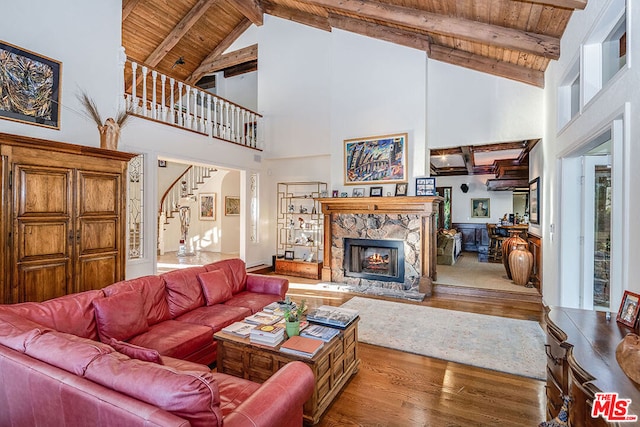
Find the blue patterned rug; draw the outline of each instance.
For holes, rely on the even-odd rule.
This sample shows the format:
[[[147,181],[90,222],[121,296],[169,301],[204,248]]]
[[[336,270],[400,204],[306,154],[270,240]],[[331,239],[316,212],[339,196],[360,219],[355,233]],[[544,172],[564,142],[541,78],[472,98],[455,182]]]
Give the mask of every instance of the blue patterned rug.
[[[354,297],[341,306],[360,311],[360,320],[358,328],[359,341],[385,347],[450,361],[541,380],[546,379],[545,335],[538,322],[471,313],[361,297]]]

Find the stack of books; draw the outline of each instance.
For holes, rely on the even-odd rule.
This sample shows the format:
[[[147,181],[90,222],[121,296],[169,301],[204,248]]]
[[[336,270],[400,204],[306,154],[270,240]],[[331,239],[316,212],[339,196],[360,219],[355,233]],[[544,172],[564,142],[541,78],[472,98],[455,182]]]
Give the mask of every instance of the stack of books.
[[[325,342],[329,342],[341,332],[339,329],[329,327],[321,325],[314,324],[300,332],[300,336],[321,340]]]
[[[221,329],[222,333],[223,332],[244,338],[249,337],[251,330],[255,328],[255,325],[242,322],[235,322]]]
[[[272,325],[282,320],[283,316],[265,312],[261,311],[254,314],[245,318],[244,321],[251,324],[256,325]]]
[[[288,301],[276,301],[269,304],[263,308],[263,311],[271,314],[282,315],[284,314],[284,308],[290,308],[290,310],[294,310],[297,308],[297,304],[292,301],[286,302]]]
[[[254,326],[250,333],[250,339],[251,343],[259,344],[274,347],[284,340],[285,334],[285,328],[279,326],[269,325],[260,325]]]
[[[358,317],[359,314],[357,310],[350,309],[325,305],[324,305],[310,311],[307,315],[307,319],[309,322],[343,329],[345,328]]]
[[[325,343],[321,340],[300,336],[292,336],[280,346],[280,351],[298,356],[310,358],[317,354]]]

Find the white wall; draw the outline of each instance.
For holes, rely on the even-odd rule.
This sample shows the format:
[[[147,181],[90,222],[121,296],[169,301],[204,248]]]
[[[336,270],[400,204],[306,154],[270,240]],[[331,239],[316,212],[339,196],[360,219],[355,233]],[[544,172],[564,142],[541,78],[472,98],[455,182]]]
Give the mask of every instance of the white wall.
[[[573,305],[566,296],[574,297],[580,290],[579,278],[562,275],[563,269],[575,267],[562,258],[562,251],[567,248],[573,251],[575,243],[561,240],[563,228],[560,200],[563,196],[561,192],[561,174],[559,159],[577,152],[617,117],[624,118],[624,146],[621,152],[614,153],[614,170],[618,166],[622,176],[620,181],[614,184],[614,192],[618,191],[620,195],[619,203],[614,204],[613,209],[620,213],[620,219],[614,221],[614,226],[621,228],[622,239],[611,246],[618,245],[620,250],[615,259],[612,252],[612,296],[611,307],[615,311],[619,305],[622,290],[640,291],[640,283],[630,279],[640,275],[640,264],[632,261],[640,258],[640,241],[634,237],[639,232],[636,224],[628,213],[640,210],[640,194],[633,189],[640,180],[640,169],[636,166],[640,160],[640,146],[633,142],[637,133],[640,119],[635,111],[640,100],[640,70],[631,66],[640,54],[640,38],[636,37],[637,28],[630,28],[628,33],[629,47],[627,60],[629,65],[615,76],[587,105],[583,106],[577,117],[560,131],[557,126],[558,105],[557,91],[563,78],[579,56],[582,43],[586,41],[598,18],[609,1],[601,0],[590,0],[584,10],[574,12],[561,43],[562,57],[556,62],[551,62],[546,73],[545,106],[545,135],[542,146],[542,160],[537,155],[535,167],[544,178],[542,185],[543,205],[540,232],[543,239],[543,298],[548,305]],[[626,2],[630,5],[626,22],[640,22],[640,10],[634,2]],[[559,282],[558,277],[566,278]]]
[[[503,217],[506,212],[508,214],[513,213],[513,191],[486,191],[486,180],[495,177],[492,175],[475,175],[473,176],[450,176],[436,177],[436,185],[439,187],[452,187],[452,223],[495,223]],[[471,218],[471,198],[490,198],[490,218]],[[469,190],[465,194],[459,187],[464,183],[468,184]]]
[[[104,119],[115,114],[121,97],[123,81],[120,65],[121,57],[121,2],[105,2],[74,0],[61,0],[53,2],[46,0],[4,1],[0,6],[4,23],[0,27],[0,40],[61,62],[61,92],[60,131],[42,127],[4,120],[0,120],[0,131],[15,134],[91,146],[99,146],[99,134],[95,123],[84,116],[84,110],[76,97],[83,89],[95,102]]]
[[[238,253],[240,250],[240,216],[225,215],[225,197],[240,197],[240,173],[235,170],[225,175],[222,183],[220,193],[220,218],[221,222],[220,251],[224,253]]]
[[[508,142],[542,137],[544,124],[543,107],[543,90],[529,85],[436,61],[430,60],[428,72],[428,129],[427,140],[430,148],[440,148],[501,142]]]

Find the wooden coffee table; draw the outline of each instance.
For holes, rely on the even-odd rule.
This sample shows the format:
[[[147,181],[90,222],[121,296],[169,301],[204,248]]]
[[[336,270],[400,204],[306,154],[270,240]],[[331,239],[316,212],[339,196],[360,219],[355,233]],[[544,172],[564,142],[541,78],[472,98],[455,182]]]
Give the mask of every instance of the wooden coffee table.
[[[306,424],[316,424],[320,419],[322,415],[351,377],[357,372],[360,362],[358,355],[357,327],[359,318],[357,318],[336,337],[324,345],[322,349],[312,358],[301,357],[279,351],[279,346],[272,348],[265,346],[250,343],[249,338],[243,338],[222,332],[215,333],[214,337],[218,343],[217,350],[217,371],[262,383],[288,362],[296,360],[304,362],[312,369],[315,379],[315,386],[313,394],[304,406],[304,420]]]

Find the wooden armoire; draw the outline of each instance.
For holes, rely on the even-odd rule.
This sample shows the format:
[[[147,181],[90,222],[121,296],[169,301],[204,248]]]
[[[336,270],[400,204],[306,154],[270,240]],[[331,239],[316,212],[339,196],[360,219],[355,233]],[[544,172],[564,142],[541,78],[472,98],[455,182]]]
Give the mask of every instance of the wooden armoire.
[[[127,164],[134,154],[0,133],[0,171],[2,204],[0,228],[0,300],[4,303],[46,300],[70,293],[101,288],[124,278],[126,259],[126,206]]]

